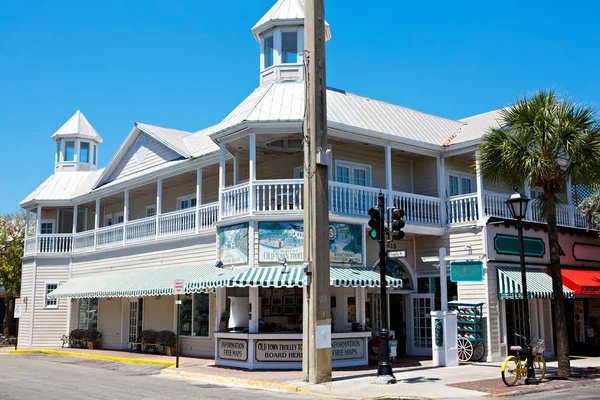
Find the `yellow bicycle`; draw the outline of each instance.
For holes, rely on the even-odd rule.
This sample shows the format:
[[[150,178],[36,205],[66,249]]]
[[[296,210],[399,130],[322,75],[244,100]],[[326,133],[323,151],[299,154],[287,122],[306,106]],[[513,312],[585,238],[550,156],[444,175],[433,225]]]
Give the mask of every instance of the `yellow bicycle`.
[[[520,346],[511,346],[510,350],[515,352],[515,355],[509,355],[504,361],[501,367],[501,373],[503,382],[508,386],[514,386],[520,378],[527,376],[527,359],[521,361],[521,356],[523,348]],[[543,352],[545,348],[545,344],[543,339],[533,339],[531,343],[533,350],[533,366],[537,381],[541,382],[545,375],[546,369],[546,362],[543,356]],[[516,334],[515,335],[526,340],[527,339],[523,336]]]

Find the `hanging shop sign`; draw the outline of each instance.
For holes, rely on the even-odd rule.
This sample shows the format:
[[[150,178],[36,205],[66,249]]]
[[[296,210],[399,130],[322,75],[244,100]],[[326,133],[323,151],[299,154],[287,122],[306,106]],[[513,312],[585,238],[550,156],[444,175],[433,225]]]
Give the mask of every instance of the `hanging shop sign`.
[[[288,262],[301,262],[305,259],[303,254],[304,246],[304,229],[302,221],[293,222],[259,222],[259,262],[276,262],[281,258],[286,258]],[[362,264],[363,244],[363,233],[361,225],[337,223],[330,223],[328,232],[331,263],[348,263],[351,258],[355,259],[357,264]]]
[[[303,350],[302,341],[284,340],[260,340],[255,342],[255,355],[256,361],[263,362],[301,362]]]
[[[519,243],[518,236],[514,235],[509,235],[497,234],[494,239],[494,248],[498,254],[519,255]],[[539,238],[529,237],[524,237],[523,240],[525,256],[536,257],[543,257],[545,253],[545,244],[543,240]]]
[[[472,261],[454,261],[450,263],[450,280],[453,282],[482,282],[484,278],[484,269],[483,262],[479,260]]]
[[[247,362],[248,354],[248,342],[245,340],[239,340],[219,338],[218,341],[218,355],[219,359],[239,361]]]
[[[224,265],[247,264],[248,262],[248,223],[219,228],[219,258]]]

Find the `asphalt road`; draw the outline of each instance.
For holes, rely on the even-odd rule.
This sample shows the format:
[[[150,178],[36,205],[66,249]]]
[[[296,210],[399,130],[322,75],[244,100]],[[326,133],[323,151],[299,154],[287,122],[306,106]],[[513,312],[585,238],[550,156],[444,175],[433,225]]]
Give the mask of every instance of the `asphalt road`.
[[[596,384],[589,386],[581,386],[558,390],[535,393],[508,398],[534,400],[562,400],[566,399],[573,400],[595,400],[600,398],[600,386]]]
[[[158,375],[161,367],[152,365],[121,363],[72,357],[37,354],[25,355],[16,355],[0,354],[0,400],[34,400],[131,399],[151,400],[155,399],[186,400],[191,399],[272,400],[278,399],[301,400],[309,397],[286,393],[280,393],[268,391],[227,387]]]

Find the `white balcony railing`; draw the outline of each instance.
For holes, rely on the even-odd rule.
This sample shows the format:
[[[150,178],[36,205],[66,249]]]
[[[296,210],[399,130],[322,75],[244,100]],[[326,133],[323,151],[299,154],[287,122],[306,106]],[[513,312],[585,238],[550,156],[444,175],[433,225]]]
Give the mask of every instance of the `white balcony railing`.
[[[159,217],[159,237],[165,237],[185,234],[195,232],[195,224],[196,212],[195,208],[189,208],[187,209],[164,214]]]
[[[38,247],[37,251],[40,253],[66,253],[71,251],[72,242],[72,238],[70,234],[40,234],[37,238]]]
[[[94,242],[95,234],[94,229],[90,231],[81,232],[73,235],[73,243],[74,241],[73,250],[74,253],[79,253],[94,250]]]
[[[393,200],[392,207],[399,208],[405,211],[405,216],[404,220],[408,223],[424,224],[431,225],[440,225],[442,224],[440,211],[442,203],[440,198],[398,192],[393,192]]]
[[[254,190],[256,201],[256,206],[254,211],[260,212],[267,211],[294,211],[303,210],[303,194],[304,187],[302,178],[292,180],[274,180],[270,181],[266,180],[258,181],[254,182]]]
[[[121,222],[121,224],[114,225],[101,228],[98,229],[96,235],[96,248],[104,248],[119,245],[123,243],[123,238],[124,226]]]
[[[449,197],[447,205],[448,219],[448,223],[461,223],[475,221],[478,219],[477,194],[467,194],[465,195],[458,195]]]
[[[354,185],[329,181],[329,210],[334,213],[355,215],[358,216],[366,216],[369,209],[377,204],[377,198],[382,189]],[[386,195],[386,205],[387,203],[387,193],[383,193]]]
[[[248,201],[249,187],[248,183],[244,183],[223,189],[222,194],[222,208],[223,206],[222,216],[225,217],[247,214],[249,210],[249,206]]]
[[[156,219],[155,215],[150,217],[144,218],[128,222],[125,226],[125,239],[126,243],[134,243],[149,240],[156,239]]]

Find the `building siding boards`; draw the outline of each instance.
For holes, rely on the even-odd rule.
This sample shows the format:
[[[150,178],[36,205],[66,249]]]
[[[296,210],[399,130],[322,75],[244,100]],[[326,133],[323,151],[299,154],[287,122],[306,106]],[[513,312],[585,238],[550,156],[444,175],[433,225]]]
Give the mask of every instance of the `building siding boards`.
[[[109,299],[103,298],[98,300],[98,331],[102,333],[101,343],[101,347],[107,349],[122,349],[122,334],[121,330],[122,326],[122,299],[118,298]]]
[[[22,307],[21,316],[19,320],[18,342],[21,347],[28,347],[31,338],[32,308],[32,300],[34,296],[33,290],[34,286],[34,260],[30,260],[23,263],[22,268],[21,287],[20,291],[22,302]]]

